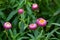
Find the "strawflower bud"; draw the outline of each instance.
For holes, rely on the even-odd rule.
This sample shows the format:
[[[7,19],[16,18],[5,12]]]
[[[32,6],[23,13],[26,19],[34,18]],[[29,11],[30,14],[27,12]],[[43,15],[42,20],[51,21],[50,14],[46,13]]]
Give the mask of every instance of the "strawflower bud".
[[[45,19],[41,18],[37,19],[36,23],[40,26],[46,26],[47,22]]]
[[[25,11],[23,9],[19,9],[18,12],[20,14],[21,14]]]
[[[37,24],[33,23],[35,24],[30,24],[29,27],[29,29],[34,30],[37,28]]]
[[[7,28],[7,30],[12,28],[12,26],[10,22],[5,22],[3,26],[6,30]]]
[[[32,8],[33,10],[37,10],[38,8],[38,4],[34,3],[33,5],[32,3]]]

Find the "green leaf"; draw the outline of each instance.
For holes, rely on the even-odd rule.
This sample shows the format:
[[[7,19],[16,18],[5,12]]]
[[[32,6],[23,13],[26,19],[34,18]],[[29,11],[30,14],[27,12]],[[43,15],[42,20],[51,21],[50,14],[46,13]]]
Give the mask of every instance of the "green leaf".
[[[22,7],[24,7],[22,6],[26,3],[24,1],[26,0],[21,0],[23,1],[18,2],[19,7],[18,5],[17,10]]]
[[[0,17],[5,20],[6,18],[3,12],[0,11]]]
[[[43,30],[41,30],[40,34],[35,38],[39,40],[43,35]]]
[[[13,4],[17,1],[15,0],[10,0],[10,4],[14,5]]]
[[[59,9],[52,15],[54,16],[58,16],[56,15],[60,14],[60,9]]]
[[[18,23],[18,17],[14,17],[16,18],[12,21],[13,26],[16,27]]]
[[[31,34],[26,34],[29,36],[33,39],[34,39],[34,36]]]
[[[52,23],[52,25],[60,26],[60,24],[58,23]]]
[[[28,39],[30,37],[21,37],[16,40]]]
[[[51,31],[51,32],[46,35],[48,36],[44,39],[47,40],[51,37],[53,33],[57,31],[59,29],[60,29],[60,28],[56,28],[55,29]]]
[[[52,40],[60,40],[60,39],[56,38],[49,38]]]
[[[48,31],[52,25],[53,22],[55,21],[56,17],[51,17],[48,21],[48,23],[46,27],[46,31]]]
[[[40,32],[37,30],[34,31],[34,36],[37,37],[38,36]]]
[[[2,24],[3,26],[4,22],[3,19],[2,21],[1,19],[0,21]]]
[[[27,10],[30,16],[32,13],[32,11],[30,7],[28,6],[30,5],[26,5]]]
[[[10,21],[11,18],[12,20],[12,18],[17,12],[17,10],[15,10],[11,12],[8,16],[6,20],[6,21]]]
[[[20,33],[23,33],[24,31],[25,24],[23,22],[19,22],[19,25]]]
[[[12,38],[14,38],[14,36],[12,30],[10,28],[9,32]]]
[[[55,31],[57,32],[56,33],[60,35],[60,32]]]

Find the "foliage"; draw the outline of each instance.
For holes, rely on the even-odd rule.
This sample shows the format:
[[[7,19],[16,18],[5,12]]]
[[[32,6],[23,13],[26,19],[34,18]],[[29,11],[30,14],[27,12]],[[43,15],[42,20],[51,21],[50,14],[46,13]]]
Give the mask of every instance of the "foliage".
[[[0,0],[0,40],[60,40],[60,0]],[[47,23],[46,27],[39,27],[35,30],[30,30],[28,27],[29,24],[31,23],[35,23],[36,19],[39,18],[41,17],[47,20],[48,21],[48,25]],[[9,30],[5,30],[3,27],[3,23],[8,21],[12,23],[12,29]],[[31,7],[33,3],[37,3],[39,5],[39,9],[34,11],[34,10],[31,9]],[[24,9],[24,13],[22,14],[18,14],[18,9],[19,9],[22,8]]]

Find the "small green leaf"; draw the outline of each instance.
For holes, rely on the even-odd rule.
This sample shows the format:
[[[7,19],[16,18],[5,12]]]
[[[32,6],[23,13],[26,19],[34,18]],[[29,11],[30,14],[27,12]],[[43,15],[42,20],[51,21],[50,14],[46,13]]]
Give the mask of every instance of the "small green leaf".
[[[52,23],[52,25],[60,26],[60,24],[58,23]]]
[[[5,20],[6,18],[3,12],[0,11],[0,17]]]
[[[34,39],[34,36],[31,34],[26,34],[29,36],[33,39]]]
[[[15,10],[11,12],[8,16],[6,20],[6,21],[10,21],[11,18],[12,20],[12,18],[17,12],[17,10]]]
[[[60,14],[60,9],[59,9],[52,15],[54,16],[58,16],[56,15]]]

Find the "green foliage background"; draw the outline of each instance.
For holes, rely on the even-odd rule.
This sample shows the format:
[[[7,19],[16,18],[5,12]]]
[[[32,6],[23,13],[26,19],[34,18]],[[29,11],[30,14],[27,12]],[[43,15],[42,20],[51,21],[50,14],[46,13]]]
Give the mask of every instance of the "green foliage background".
[[[0,40],[60,40],[60,0],[0,0]],[[31,23],[35,23],[36,19],[41,17],[45,18],[48,22],[49,23],[45,26],[47,27],[39,27],[35,30],[29,30],[28,25]],[[3,27],[3,23],[8,21],[12,23],[12,29],[8,30],[5,30]],[[39,9],[34,11],[31,9],[31,5],[34,3],[37,3],[39,5]],[[24,14],[19,15],[17,11],[18,11],[19,8],[23,8],[24,10]]]

